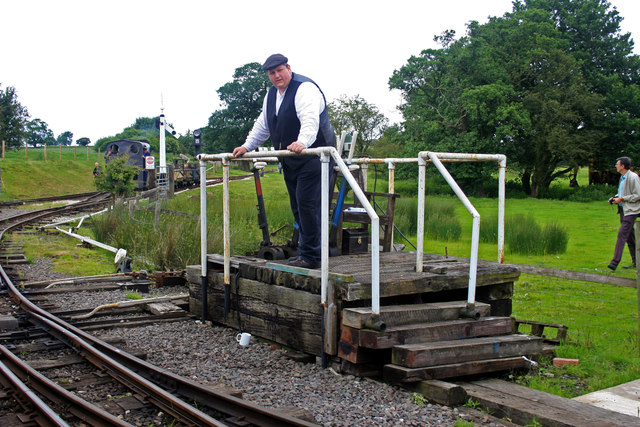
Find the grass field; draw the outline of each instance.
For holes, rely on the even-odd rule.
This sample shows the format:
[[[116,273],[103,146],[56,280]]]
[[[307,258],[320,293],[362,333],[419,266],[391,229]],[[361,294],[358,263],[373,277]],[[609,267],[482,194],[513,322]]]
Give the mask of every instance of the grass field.
[[[558,368],[543,360],[539,371],[518,378],[518,382],[543,390],[570,397],[635,379],[640,376],[640,361],[638,345],[638,309],[635,289],[523,275],[516,284],[513,301],[513,313],[516,318],[564,324],[569,327],[569,342],[555,349],[558,356],[581,359],[578,366]],[[566,228],[569,238],[566,253],[529,256],[514,254],[506,247],[505,262],[575,270],[633,278],[635,271],[620,269],[612,274],[606,267],[612,256],[619,220],[615,210],[606,201],[576,202],[542,199],[519,198],[506,200],[506,216],[533,215],[538,224],[556,223]],[[140,213],[135,224],[125,225],[109,244],[126,248],[134,258],[135,268],[178,267],[199,262],[199,232],[194,221],[163,219],[161,231],[153,230],[152,219]],[[2,162],[3,198],[32,197],[93,190],[91,173],[94,159],[72,160],[40,160],[8,159]],[[256,248],[262,237],[256,218],[256,200],[253,180],[234,181],[230,189],[231,200],[232,252],[243,254]],[[438,204],[452,204],[463,229],[458,241],[425,240],[425,251],[453,256],[470,257],[471,217],[454,195],[427,196]],[[265,203],[271,231],[292,222],[288,199],[281,175],[269,172],[262,179]],[[209,252],[221,252],[221,186],[208,188]],[[199,214],[199,194],[193,191],[180,194],[166,204],[165,208],[184,211],[195,215]],[[470,198],[482,217],[481,227],[497,215],[497,199]],[[497,244],[481,243],[479,249],[480,259],[497,260]],[[54,257],[63,261],[70,258],[78,261],[96,251],[61,253],[50,250]],[[291,236],[291,226],[284,228],[275,239],[278,244]],[[94,263],[90,273],[73,270],[73,274],[98,274],[100,267]],[[403,233],[415,244],[415,230],[403,229]],[[386,184],[382,178],[377,184],[377,191],[385,191]],[[60,264],[57,271],[68,271],[70,262]],[[622,265],[630,264],[629,253],[624,253]],[[126,219],[116,217],[116,223],[124,224]],[[68,246],[73,248],[77,242],[69,240]],[[402,242],[397,233],[395,242]],[[107,229],[119,227],[108,225]],[[370,176],[369,185],[374,185]]]

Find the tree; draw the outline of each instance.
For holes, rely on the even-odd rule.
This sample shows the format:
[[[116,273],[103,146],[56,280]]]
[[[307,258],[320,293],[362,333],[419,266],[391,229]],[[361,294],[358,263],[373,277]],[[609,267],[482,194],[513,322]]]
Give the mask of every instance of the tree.
[[[53,132],[49,129],[47,123],[37,118],[35,118],[27,123],[26,128],[26,133],[25,137],[27,145],[32,145],[33,147],[48,145],[53,145],[55,141]]]
[[[335,131],[339,133],[344,132],[352,134],[358,131],[358,136],[356,148],[358,153],[367,153],[372,144],[384,133],[388,120],[378,109],[375,105],[369,103],[364,99],[358,95],[349,98],[343,95],[338,99],[328,105],[330,119]]]
[[[439,38],[443,45],[442,49],[425,50],[419,57],[414,57],[390,78],[390,87],[402,90],[406,103],[402,106],[407,147],[413,153],[422,149],[482,153],[497,152],[507,154],[510,164],[520,169],[524,191],[536,197],[544,193],[554,178],[580,165],[585,165],[607,138],[605,98],[590,85],[582,66],[583,62],[574,55],[571,42],[557,26],[557,22],[547,10],[516,6],[513,12],[498,18],[491,18],[487,24],[469,23],[466,37],[453,41],[451,31]],[[475,172],[466,166],[465,177],[472,178]],[[600,1],[580,2],[598,5]]]
[[[603,142],[595,146],[591,155],[592,164],[601,169],[611,168],[617,157],[624,155],[640,156],[640,142],[637,130],[640,126],[640,56],[633,54],[634,44],[630,33],[622,34],[620,24],[623,19],[607,0],[588,0],[584,1],[564,0],[519,0],[514,3],[514,10],[541,10],[548,14],[563,37],[569,43],[568,49],[578,62],[587,87],[593,93],[601,95],[603,99],[600,109],[603,114],[587,125],[601,132],[604,137]]]
[[[104,172],[95,177],[95,184],[98,191],[110,191],[114,197],[120,197],[129,195],[133,193],[136,185],[134,178],[139,171],[137,167],[126,164],[127,159],[123,157],[118,158],[113,158],[106,166]]]
[[[25,133],[25,129],[29,116],[27,108],[22,106],[17,100],[17,95],[14,87],[7,87],[4,91],[0,90],[0,141],[5,141],[6,148],[18,148],[22,146]]]
[[[56,142],[57,145],[63,145],[67,146],[72,144],[73,138],[73,133],[69,131],[65,131],[57,137]]]
[[[91,144],[91,142],[90,138],[86,137],[83,137],[76,140],[77,145],[82,146],[87,146]]]
[[[252,127],[255,120],[260,114],[264,97],[270,84],[269,79],[259,63],[253,62],[236,69],[233,75],[234,80],[224,85],[217,90],[223,108],[213,112],[209,119],[208,124],[203,130],[202,142],[206,148],[206,152],[230,152],[237,146],[242,144]]]

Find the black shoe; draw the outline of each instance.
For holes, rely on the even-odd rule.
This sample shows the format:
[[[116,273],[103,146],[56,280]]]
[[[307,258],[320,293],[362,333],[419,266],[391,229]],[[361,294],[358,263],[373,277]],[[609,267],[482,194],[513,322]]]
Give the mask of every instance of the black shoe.
[[[626,269],[636,269],[636,265],[634,264],[628,266],[624,266],[621,268]]]
[[[608,266],[608,268],[614,271],[616,270],[617,266],[616,264],[610,263]]]
[[[288,262],[288,265],[296,267],[299,267],[309,269],[315,269],[319,267],[321,265],[318,263],[311,263],[301,258],[297,259],[298,260]]]
[[[299,260],[297,259],[302,259],[298,256],[296,256],[288,258],[288,263],[290,263]]]

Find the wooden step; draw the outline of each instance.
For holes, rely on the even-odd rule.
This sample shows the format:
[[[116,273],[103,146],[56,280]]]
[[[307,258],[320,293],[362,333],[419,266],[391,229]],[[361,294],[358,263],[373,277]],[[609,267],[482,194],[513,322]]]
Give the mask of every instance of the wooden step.
[[[512,369],[522,369],[530,366],[530,362],[520,356],[495,359],[477,360],[459,363],[454,363],[441,365],[416,368],[411,368],[394,364],[388,364],[383,367],[383,375],[385,380],[396,383],[400,383],[415,382],[425,380],[453,378],[503,371],[508,371]]]
[[[22,253],[1,253],[0,255],[0,259],[3,260],[14,260],[18,259],[21,260],[26,259],[25,255]]]
[[[389,327],[384,331],[379,331],[364,329],[358,329],[346,326],[342,326],[341,342],[357,346],[362,348],[381,349],[390,348],[397,345],[410,344],[438,341],[444,341],[484,336],[512,334],[512,319],[508,317],[485,317],[478,320],[468,319],[462,319]]]
[[[425,367],[456,363],[526,355],[537,354],[542,351],[543,339],[539,337],[517,334],[504,336],[472,338],[461,340],[442,341],[427,343],[394,346],[392,350],[392,364],[413,368]]]
[[[466,307],[466,301],[452,301],[448,302],[386,306],[380,307],[380,319],[388,328],[415,323],[422,323],[458,319],[460,316],[460,310]],[[371,323],[372,312],[370,307],[362,308],[349,308],[343,309],[343,325],[358,329],[366,329],[367,325]],[[475,307],[480,313],[482,317],[490,314],[490,304],[476,302]]]

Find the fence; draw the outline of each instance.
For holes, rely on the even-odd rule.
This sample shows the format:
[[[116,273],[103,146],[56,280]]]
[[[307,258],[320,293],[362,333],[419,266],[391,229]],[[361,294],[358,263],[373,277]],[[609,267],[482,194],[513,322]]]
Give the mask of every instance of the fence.
[[[9,158],[17,158],[34,161],[69,160],[82,160],[101,161],[103,157],[99,149],[95,152],[94,147],[72,146],[63,146],[59,145],[51,146],[44,146],[36,148],[25,146],[23,150],[6,150],[3,143],[2,150],[2,160]]]
[[[587,348],[599,345],[607,345],[606,350],[612,354],[626,354],[631,351],[637,354],[640,348],[639,342],[640,300],[638,296],[638,284],[640,280],[640,269],[635,280],[609,275],[599,275],[575,271],[559,270],[522,266],[523,274],[514,287],[513,304],[513,315],[517,320],[532,321],[533,325],[524,323],[519,325],[519,330],[525,333],[542,332],[546,338],[555,339],[559,329],[555,326],[560,325],[567,327],[567,340],[580,344]],[[640,242],[640,223],[635,228],[636,240]],[[536,322],[557,325],[548,327],[540,326]],[[640,245],[636,249],[637,259],[640,260]]]

